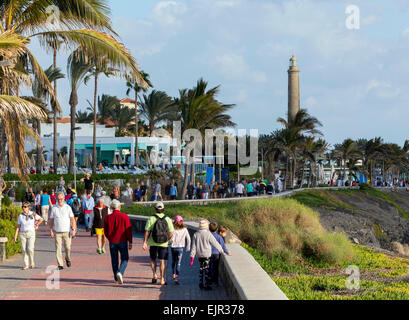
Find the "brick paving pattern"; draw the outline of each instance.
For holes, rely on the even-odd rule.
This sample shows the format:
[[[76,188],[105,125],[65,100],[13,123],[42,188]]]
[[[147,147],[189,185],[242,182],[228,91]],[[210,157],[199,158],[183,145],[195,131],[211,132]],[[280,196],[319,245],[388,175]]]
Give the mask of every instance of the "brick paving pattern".
[[[171,271],[168,267],[167,278],[168,286],[151,283],[152,273],[150,266],[149,253],[143,251],[142,246],[143,238],[141,234],[135,234],[133,246],[125,273],[123,285],[119,285],[114,282],[110,259],[109,248],[107,242],[105,254],[100,255],[96,254],[96,236],[92,237],[82,229],[76,238],[72,239],[71,256],[72,266],[68,269],[64,264],[64,269],[60,271],[55,271],[54,275],[59,275],[59,289],[50,290],[46,288],[47,279],[52,276],[52,272],[46,272],[48,266],[57,266],[54,239],[49,238],[49,232],[47,226],[41,226],[37,233],[35,252],[35,258],[36,268],[32,270],[22,270],[23,261],[21,255],[17,255],[3,262],[0,266],[0,300],[142,300],[228,300],[224,286],[214,287],[212,291],[200,290],[198,285],[199,265],[196,258],[192,267],[189,266],[189,254],[184,252],[179,286],[174,284],[171,278]],[[52,281],[48,280],[48,284],[55,285]]]

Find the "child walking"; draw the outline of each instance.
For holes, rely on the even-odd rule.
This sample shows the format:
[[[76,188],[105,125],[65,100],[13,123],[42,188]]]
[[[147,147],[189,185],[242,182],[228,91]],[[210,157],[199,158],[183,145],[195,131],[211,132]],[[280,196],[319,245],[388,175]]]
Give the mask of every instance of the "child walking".
[[[212,247],[212,254],[210,260],[210,283],[218,285],[219,271],[220,254],[218,250],[213,246]],[[225,244],[224,238],[227,232],[227,229],[223,227],[219,227],[219,233],[217,233],[218,229],[218,225],[217,222],[213,222],[209,224],[209,229],[212,234],[217,241],[221,246],[223,249],[224,253],[230,256],[231,256],[231,254],[226,247]]]
[[[183,254],[183,250],[185,247],[185,241],[186,243],[186,252],[190,251],[191,239],[189,233],[187,229],[184,225],[182,216],[178,216],[174,217],[173,220],[174,230],[171,242],[172,267],[172,277],[175,283],[175,284],[179,285],[179,278],[182,258]]]
[[[193,237],[191,251],[191,265],[193,264],[193,260],[196,255],[200,263],[199,281],[199,285],[200,289],[211,290],[210,281],[209,270],[212,247],[213,245],[219,253],[223,253],[223,249],[209,230],[209,222],[206,220],[201,220],[199,226],[199,231],[196,232]]]

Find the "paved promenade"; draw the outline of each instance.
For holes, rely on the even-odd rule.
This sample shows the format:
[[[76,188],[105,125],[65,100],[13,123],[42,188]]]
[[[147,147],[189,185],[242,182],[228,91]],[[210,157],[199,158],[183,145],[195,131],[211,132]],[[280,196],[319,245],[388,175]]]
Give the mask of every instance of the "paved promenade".
[[[48,266],[56,266],[55,248],[54,239],[49,238],[49,232],[47,226],[41,226],[37,233],[35,256],[36,269],[22,270],[22,255],[16,255],[0,264],[0,300],[7,300],[112,300],[223,300],[228,299],[223,287],[213,287],[212,291],[201,290],[198,286],[199,265],[196,258],[192,267],[189,266],[189,253],[184,253],[179,286],[175,285],[171,278],[171,271],[168,267],[167,286],[151,283],[152,274],[150,266],[149,252],[143,252],[142,245],[143,239],[141,234],[134,235],[133,249],[129,251],[130,257],[124,277],[124,285],[114,283],[108,244],[106,246],[106,253],[101,255],[96,254],[96,237],[90,237],[89,233],[81,229],[76,238],[72,239],[71,256],[72,266],[68,269],[64,264],[64,269],[58,272],[60,280],[59,284],[60,288],[51,290],[46,287],[47,280],[52,274],[46,272]],[[55,284],[49,280],[49,284]]]

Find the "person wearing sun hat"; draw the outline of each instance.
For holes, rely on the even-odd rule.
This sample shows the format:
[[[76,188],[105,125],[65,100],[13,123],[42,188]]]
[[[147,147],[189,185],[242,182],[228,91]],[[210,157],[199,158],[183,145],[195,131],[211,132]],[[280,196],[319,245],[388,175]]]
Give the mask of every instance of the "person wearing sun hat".
[[[152,283],[156,283],[158,278],[156,272],[156,260],[159,259],[160,263],[161,285],[166,285],[167,283],[165,278],[166,274],[166,262],[168,259],[168,243],[170,239],[172,239],[174,227],[171,219],[164,214],[164,206],[163,202],[158,202],[155,206],[156,214],[149,218],[145,226],[145,234],[142,248],[145,252],[149,245],[149,249],[152,272],[153,272]]]
[[[192,244],[191,249],[191,265],[193,264],[193,260],[196,255],[200,263],[199,280],[199,285],[200,289],[211,290],[209,269],[210,265],[210,260],[212,253],[212,246],[221,253],[223,253],[223,249],[209,230],[209,221],[204,219],[199,222],[199,229],[193,236]]]

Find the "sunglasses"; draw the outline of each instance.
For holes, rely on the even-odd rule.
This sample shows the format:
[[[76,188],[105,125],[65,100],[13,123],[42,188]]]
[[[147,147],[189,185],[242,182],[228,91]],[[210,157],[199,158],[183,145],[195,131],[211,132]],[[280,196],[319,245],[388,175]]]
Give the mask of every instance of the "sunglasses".
[[[22,206],[22,208],[29,208],[29,206]]]

